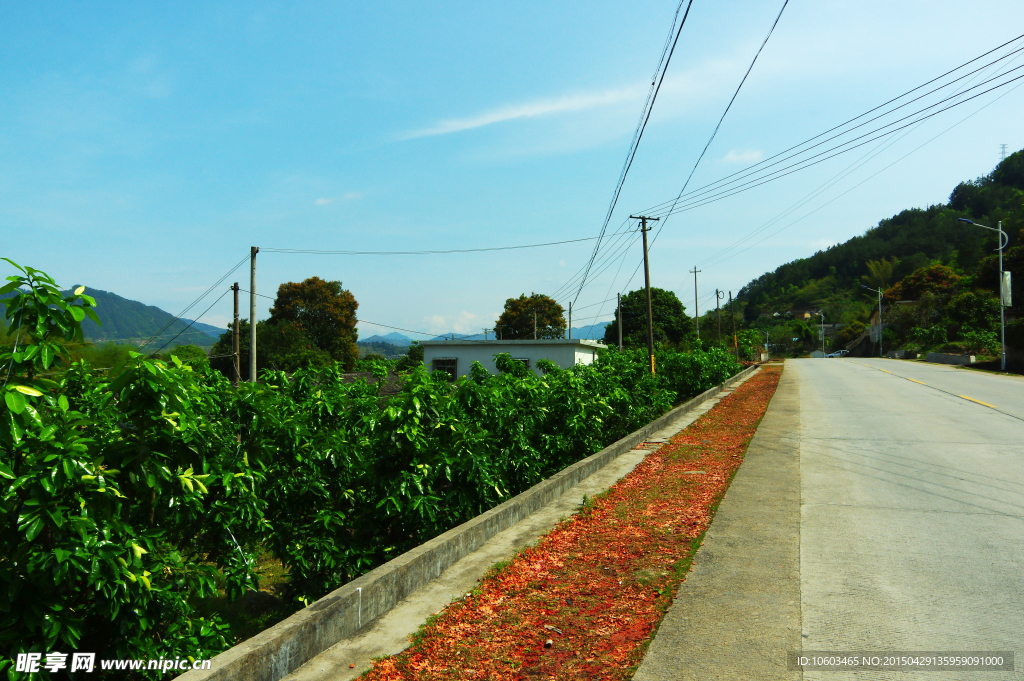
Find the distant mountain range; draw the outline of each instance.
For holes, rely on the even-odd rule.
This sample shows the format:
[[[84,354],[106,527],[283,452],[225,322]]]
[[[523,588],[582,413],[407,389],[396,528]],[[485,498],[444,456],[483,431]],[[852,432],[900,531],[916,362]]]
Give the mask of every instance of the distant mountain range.
[[[359,339],[358,343],[384,343],[398,347],[406,347],[410,345],[413,340],[397,332],[392,332],[382,335],[375,335]]]
[[[579,327],[572,327],[572,338],[576,339],[603,340],[606,326],[611,322],[606,321]],[[485,335],[481,333],[477,334],[466,335],[457,333],[448,333],[436,336],[430,340],[450,340],[454,337],[457,340],[485,340]],[[492,333],[487,333],[486,339],[491,340],[495,340],[495,335]]]
[[[102,327],[87,317],[82,323],[83,335],[87,341],[97,343],[112,342],[122,344],[138,345],[161,332],[148,346],[155,350],[167,342],[169,348],[190,343],[208,349],[226,329],[186,319],[175,320],[173,315],[159,308],[125,298],[113,293],[86,287],[85,293],[96,299],[96,312],[102,323]],[[70,296],[70,290],[62,292]],[[160,332],[166,324],[166,329]]]

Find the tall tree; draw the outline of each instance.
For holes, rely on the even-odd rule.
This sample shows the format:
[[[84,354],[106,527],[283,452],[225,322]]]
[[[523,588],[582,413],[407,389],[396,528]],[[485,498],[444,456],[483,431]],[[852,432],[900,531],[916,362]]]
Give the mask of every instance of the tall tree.
[[[505,301],[504,311],[495,324],[499,338],[503,340],[522,340],[534,338],[534,313],[536,313],[536,338],[541,339],[564,338],[566,331],[566,322],[564,316],[564,308],[548,295],[532,293],[528,298],[524,293],[517,298],[510,298]]]
[[[353,370],[358,359],[356,320],[357,302],[350,291],[343,289],[341,281],[327,281],[314,276],[299,283],[289,282],[279,286],[278,293],[268,321],[270,325],[283,327],[290,324],[303,334],[312,346],[327,353],[333,360],[341,363],[346,370]]]
[[[659,288],[651,287],[653,333],[655,342],[664,342],[679,343],[682,338],[693,330],[693,319],[685,314],[685,307],[673,292]],[[646,346],[647,340],[647,320],[646,293],[644,289],[638,289],[623,296],[621,300],[623,332],[623,344],[630,347]],[[617,344],[618,338],[619,310],[615,310],[615,320],[605,327],[605,344]]]

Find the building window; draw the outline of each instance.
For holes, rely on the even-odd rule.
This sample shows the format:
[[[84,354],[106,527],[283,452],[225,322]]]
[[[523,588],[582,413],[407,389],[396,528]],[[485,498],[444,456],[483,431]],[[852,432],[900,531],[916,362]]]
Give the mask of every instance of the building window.
[[[514,358],[514,361],[520,362],[524,365],[526,369],[530,369],[530,359],[526,358]]]
[[[440,370],[448,374],[453,380],[458,377],[457,365],[458,363],[457,358],[437,358],[432,360],[432,370],[435,371]]]

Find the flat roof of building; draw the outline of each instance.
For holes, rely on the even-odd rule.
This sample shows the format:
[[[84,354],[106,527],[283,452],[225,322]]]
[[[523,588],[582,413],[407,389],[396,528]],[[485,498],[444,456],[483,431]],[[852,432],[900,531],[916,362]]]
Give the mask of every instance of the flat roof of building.
[[[530,346],[575,345],[598,348],[608,347],[603,343],[595,340],[579,339],[499,340],[490,339],[486,340],[481,339],[477,340],[435,340],[419,341],[420,346],[453,346],[462,345],[466,346],[493,345],[515,345]]]

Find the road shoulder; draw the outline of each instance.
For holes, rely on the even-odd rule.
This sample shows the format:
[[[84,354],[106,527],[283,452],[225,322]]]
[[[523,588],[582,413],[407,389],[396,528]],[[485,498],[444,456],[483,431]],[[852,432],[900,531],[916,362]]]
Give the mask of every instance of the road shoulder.
[[[799,444],[800,408],[797,368],[789,362],[767,412],[749,446],[744,461],[717,512],[694,563],[693,571],[681,586],[635,676],[635,681],[674,681],[682,679],[801,679],[801,672],[786,670],[786,652],[801,647],[800,548],[800,505],[801,501]]]

